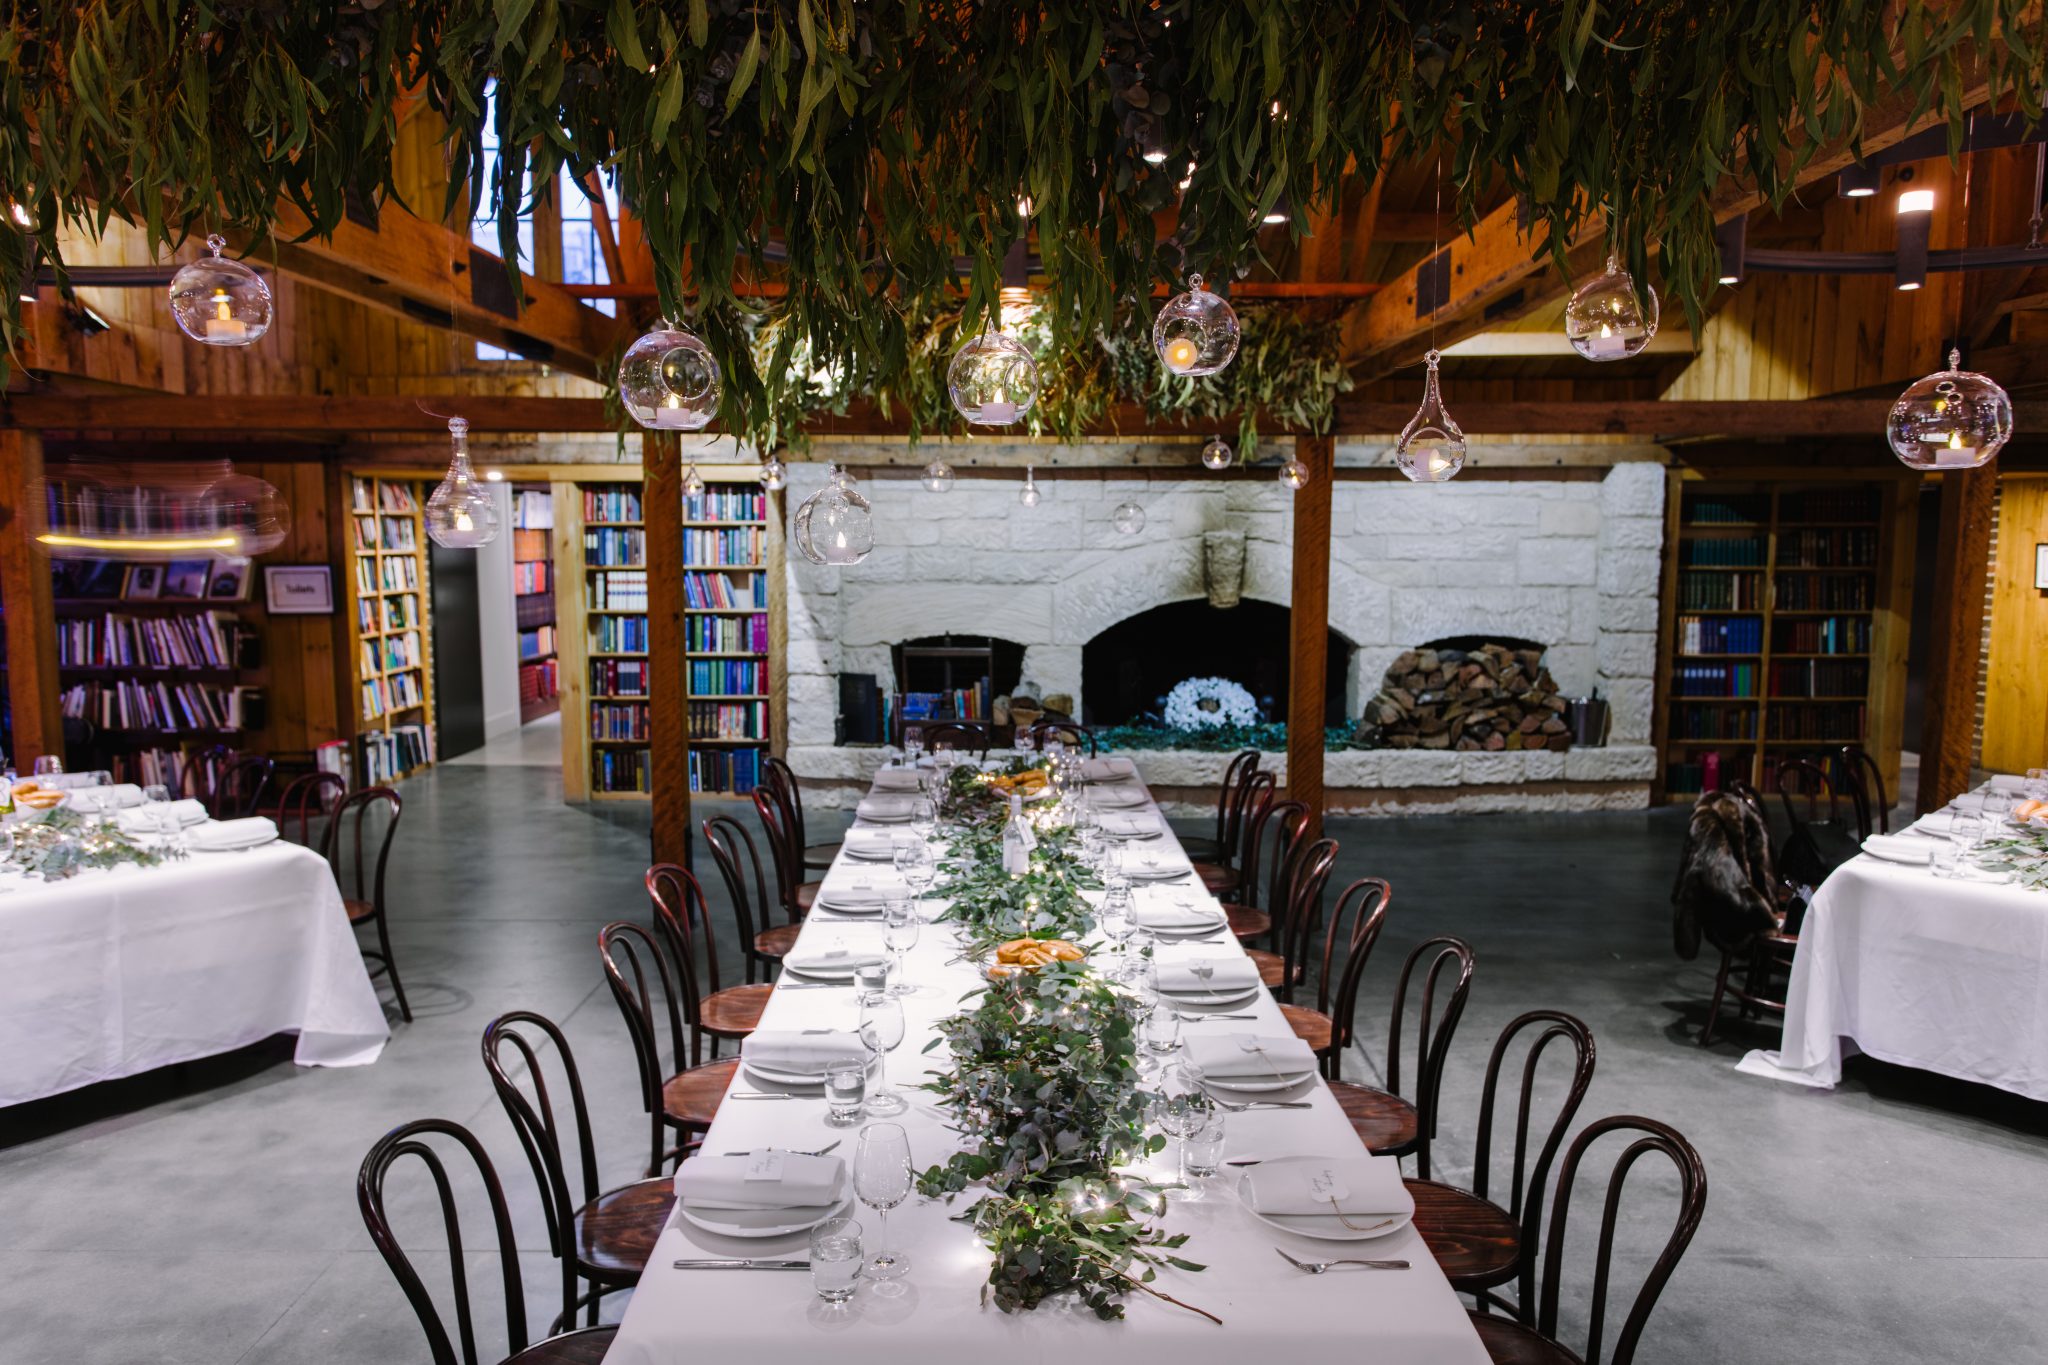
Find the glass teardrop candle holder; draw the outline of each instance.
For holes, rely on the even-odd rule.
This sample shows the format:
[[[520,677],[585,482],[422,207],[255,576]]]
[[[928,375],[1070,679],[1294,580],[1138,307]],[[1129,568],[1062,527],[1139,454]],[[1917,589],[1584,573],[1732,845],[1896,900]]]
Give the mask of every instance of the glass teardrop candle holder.
[[[1978,467],[1993,459],[2012,436],[2013,410],[2007,391],[1985,375],[1961,369],[1959,350],[1950,350],[1948,369],[1922,378],[1903,391],[1887,418],[1887,439],[1896,457],[1915,470],[1952,471]]]
[[[1113,510],[1111,520],[1115,530],[1124,535],[1134,535],[1142,531],[1146,523],[1146,515],[1143,507],[1133,501],[1124,501]]]
[[[770,492],[781,491],[787,485],[787,467],[777,458],[772,456],[760,465],[757,477],[764,490]]]
[[[1417,412],[1400,434],[1392,454],[1396,465],[1411,482],[1438,483],[1450,481],[1462,470],[1468,449],[1463,432],[1442,403],[1439,379],[1440,353],[1433,349],[1426,353],[1425,395]]]
[[[187,263],[174,274],[168,288],[169,303],[177,326],[191,339],[213,346],[243,346],[252,344],[266,334],[273,317],[273,299],[267,283],[251,267],[222,255],[227,241],[217,233],[206,238],[209,255]]]
[[[437,544],[449,549],[475,549],[494,541],[500,525],[495,499],[484,483],[474,476],[467,449],[467,420],[459,417],[447,421],[451,437],[451,461],[443,480],[429,496],[424,507],[427,535]]]
[[[1655,336],[1659,319],[1659,304],[1654,288],[1644,287],[1639,293],[1631,275],[1623,268],[1617,254],[1610,254],[1603,272],[1577,286],[1566,306],[1565,331],[1569,344],[1584,358],[1598,362],[1621,360],[1640,354]]]
[[[1029,412],[1039,397],[1041,380],[1034,357],[1020,341],[1005,331],[982,332],[955,351],[947,372],[948,393],[957,411],[970,423],[991,426],[1011,426]]]
[[[1189,290],[1170,299],[1157,313],[1153,328],[1153,343],[1163,365],[1174,374],[1186,377],[1199,377],[1214,374],[1227,367],[1238,351],[1241,327],[1234,311],[1223,298],[1207,290],[1199,274],[1189,276]]]
[[[661,326],[641,336],[628,348],[619,365],[618,380],[621,399],[629,414],[644,428],[660,431],[692,431],[704,429],[717,415],[722,389],[722,374],[718,362],[704,342],[686,328],[666,321]]]
[[[1205,443],[1201,449],[1200,458],[1204,467],[1212,471],[1220,471],[1229,467],[1233,461],[1234,453],[1230,445],[1218,436]]]
[[[862,561],[873,549],[872,506],[841,467],[833,466],[826,484],[800,504],[794,519],[793,537],[801,554],[812,563],[842,567]]]
[[[925,466],[920,475],[922,485],[928,492],[943,493],[948,491],[954,486],[955,476],[953,468],[941,458],[935,458]]]

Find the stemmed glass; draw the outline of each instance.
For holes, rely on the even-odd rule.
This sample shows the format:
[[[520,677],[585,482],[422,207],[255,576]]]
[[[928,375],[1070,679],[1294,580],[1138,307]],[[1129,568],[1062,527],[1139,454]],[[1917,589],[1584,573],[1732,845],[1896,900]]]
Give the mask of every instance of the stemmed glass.
[[[916,841],[896,848],[894,858],[895,866],[911,891],[913,900],[912,911],[916,910],[916,901],[921,900],[936,879],[937,868],[935,857],[930,846],[922,841]]]
[[[34,775],[39,778],[63,774],[64,768],[60,758],[50,755],[41,755],[34,760],[33,769]]]
[[[1183,1067],[1170,1067],[1162,1076],[1160,1095],[1156,1111],[1159,1125],[1167,1135],[1177,1139],[1177,1175],[1181,1185],[1188,1183],[1186,1140],[1209,1124],[1216,1112],[1215,1101],[1191,1080]]]
[[[167,784],[151,784],[143,788],[144,806],[148,816],[148,822],[155,827],[166,848],[175,846],[181,827],[179,819],[171,805],[171,797]]]
[[[1013,745],[1015,753],[1021,756],[1028,755],[1032,752],[1033,748],[1031,737],[1026,726],[1020,724],[1016,726],[1014,732]]]
[[[928,796],[915,798],[912,804],[910,822],[911,827],[921,840],[928,841],[935,835],[937,826],[937,812],[935,802]]]
[[[885,945],[893,956],[892,983],[886,993],[895,998],[915,993],[916,988],[905,981],[904,959],[909,949],[915,946],[919,936],[920,922],[912,900],[905,898],[892,898],[885,901],[884,908]]]
[[[1107,893],[1096,915],[1097,924],[1106,937],[1116,945],[1117,967],[1114,974],[1121,976],[1127,965],[1125,957],[1128,941],[1137,928],[1132,918],[1128,892],[1121,897]]]
[[[862,1128],[854,1157],[854,1186],[860,1200],[878,1213],[875,1253],[863,1273],[870,1279],[887,1280],[903,1275],[910,1261],[890,1251],[887,1229],[887,1213],[908,1198],[914,1184],[907,1136],[902,1126],[891,1123],[873,1123]]]
[[[923,733],[921,728],[905,728],[904,739],[905,763],[907,767],[915,768],[918,764],[921,756],[923,744]]]
[[[1952,816],[1949,837],[1956,850],[1956,861],[1953,876],[1959,878],[1967,877],[1969,873],[1969,858],[1985,834],[1985,823],[1979,815],[1967,812],[1957,812]]]
[[[902,1043],[905,1035],[905,1023],[900,1001],[886,992],[863,994],[860,1003],[859,1035],[871,1058],[877,1083],[867,1096],[866,1107],[868,1114],[885,1117],[905,1113],[909,1105],[888,1083],[886,1072],[886,1055]]]

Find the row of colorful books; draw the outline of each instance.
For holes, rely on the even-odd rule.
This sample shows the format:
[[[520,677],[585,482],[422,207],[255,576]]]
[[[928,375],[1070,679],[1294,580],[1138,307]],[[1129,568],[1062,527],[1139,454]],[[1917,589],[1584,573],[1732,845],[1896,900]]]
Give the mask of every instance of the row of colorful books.
[[[56,624],[59,666],[84,668],[229,669],[237,667],[237,647],[242,631],[233,612],[196,612],[185,615],[142,617],[110,612],[100,617],[62,618]]]
[[[252,706],[261,698],[261,688],[122,679],[110,682],[74,685],[61,695],[62,714],[108,730],[213,731],[239,730],[260,724],[260,715],[252,719]]]

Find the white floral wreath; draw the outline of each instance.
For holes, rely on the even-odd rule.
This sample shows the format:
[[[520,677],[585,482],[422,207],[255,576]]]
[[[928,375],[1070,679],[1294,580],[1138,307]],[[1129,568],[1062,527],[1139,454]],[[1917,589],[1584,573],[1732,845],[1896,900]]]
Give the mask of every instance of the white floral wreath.
[[[1162,718],[1169,728],[1196,729],[1255,725],[1258,720],[1258,706],[1252,694],[1240,684],[1225,678],[1190,678],[1176,685],[1167,696]]]

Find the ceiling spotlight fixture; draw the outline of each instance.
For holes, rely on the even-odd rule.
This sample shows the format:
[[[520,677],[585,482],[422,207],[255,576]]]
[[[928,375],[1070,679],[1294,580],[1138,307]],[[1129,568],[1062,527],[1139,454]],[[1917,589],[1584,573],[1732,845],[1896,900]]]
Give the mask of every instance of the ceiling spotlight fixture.
[[[1838,193],[1844,198],[1865,198],[1875,196],[1880,186],[1881,169],[1862,162],[1854,162],[1842,169],[1838,177]]]
[[[1718,283],[1731,286],[1742,283],[1746,266],[1747,214],[1739,214],[1716,227],[1716,236],[1719,262]]]
[[[1904,293],[1922,288],[1926,278],[1932,214],[1935,206],[1935,193],[1928,188],[1903,191],[1897,199],[1895,243],[1895,288]]]
[[[1271,226],[1285,224],[1292,220],[1292,212],[1288,195],[1283,191],[1271,206],[1262,214],[1261,221],[1263,225]]]

